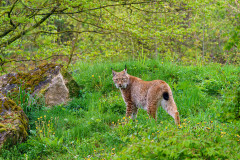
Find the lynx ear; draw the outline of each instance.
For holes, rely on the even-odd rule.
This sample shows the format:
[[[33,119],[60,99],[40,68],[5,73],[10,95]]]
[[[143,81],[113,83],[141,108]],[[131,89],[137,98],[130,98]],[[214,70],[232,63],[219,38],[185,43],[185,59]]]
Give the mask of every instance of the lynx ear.
[[[127,73],[127,67],[125,63],[125,67],[124,72]]]
[[[111,67],[113,76],[117,75],[116,74],[116,73]]]

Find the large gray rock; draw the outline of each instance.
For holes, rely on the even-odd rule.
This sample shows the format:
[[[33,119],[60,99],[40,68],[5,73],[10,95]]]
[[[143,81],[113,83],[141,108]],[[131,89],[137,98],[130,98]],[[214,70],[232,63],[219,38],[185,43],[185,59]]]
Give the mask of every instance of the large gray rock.
[[[64,81],[63,77],[61,73],[60,73],[52,79],[51,82],[46,89],[44,95],[46,104],[51,106],[56,105],[63,103],[67,101],[69,96],[69,91],[64,82]]]
[[[28,73],[12,73],[4,75],[0,77],[0,91],[7,96],[9,92],[13,95],[19,92],[19,87],[26,92],[31,94],[32,96],[39,95],[43,95],[47,106],[59,105],[59,104],[67,102],[71,97],[77,97],[79,93],[80,88],[78,84],[74,80],[70,74],[59,65],[50,63],[51,64],[45,64],[40,66],[33,70]]]

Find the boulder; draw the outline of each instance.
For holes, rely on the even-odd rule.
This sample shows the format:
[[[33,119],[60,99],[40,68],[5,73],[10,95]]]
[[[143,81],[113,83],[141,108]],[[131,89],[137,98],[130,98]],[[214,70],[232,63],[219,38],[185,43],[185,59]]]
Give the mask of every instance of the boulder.
[[[70,98],[79,96],[80,87],[73,78],[62,66],[57,64],[50,63],[48,64],[43,64],[27,73],[11,73],[4,75],[0,77],[0,90],[3,94],[8,95],[11,93],[11,99],[18,99],[14,97],[19,95],[19,88],[29,94],[33,96],[38,95],[43,95],[47,106],[59,105],[59,104],[67,102]]]
[[[3,144],[7,144],[7,143],[11,144],[15,144],[19,142],[21,142],[25,140],[28,134],[27,131],[28,127],[28,123],[29,121],[26,115],[21,108],[22,107],[17,106],[15,102],[6,97],[0,92],[0,149],[2,148]]]

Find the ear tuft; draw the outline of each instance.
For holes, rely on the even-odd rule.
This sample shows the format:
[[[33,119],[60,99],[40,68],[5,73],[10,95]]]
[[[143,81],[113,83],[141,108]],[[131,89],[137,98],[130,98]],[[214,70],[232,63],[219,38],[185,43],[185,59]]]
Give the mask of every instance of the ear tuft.
[[[117,75],[116,74],[116,73],[112,68],[111,66],[113,76]]]
[[[127,72],[127,67],[125,63],[125,67],[124,72],[128,73]]]

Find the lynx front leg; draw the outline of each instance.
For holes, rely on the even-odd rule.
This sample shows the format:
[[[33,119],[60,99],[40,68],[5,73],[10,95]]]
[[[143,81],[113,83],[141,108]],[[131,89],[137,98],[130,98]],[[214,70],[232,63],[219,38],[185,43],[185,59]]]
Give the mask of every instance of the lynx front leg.
[[[130,117],[132,115],[134,106],[131,104],[127,104],[126,113],[126,117]]]

